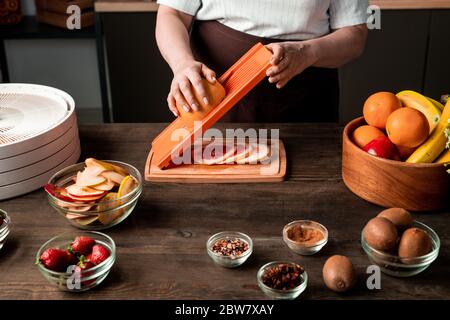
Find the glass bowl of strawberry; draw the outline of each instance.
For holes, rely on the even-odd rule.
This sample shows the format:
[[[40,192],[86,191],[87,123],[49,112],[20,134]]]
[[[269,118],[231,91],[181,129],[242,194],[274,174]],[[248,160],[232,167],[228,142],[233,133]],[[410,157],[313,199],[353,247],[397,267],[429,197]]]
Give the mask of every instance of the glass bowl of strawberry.
[[[108,275],[116,259],[116,248],[113,239],[103,233],[92,231],[67,233],[55,237],[47,241],[39,250],[36,255],[36,265],[43,276],[52,284],[58,287],[60,290],[72,292],[80,292],[88,290],[100,284]]]
[[[105,161],[89,158],[83,162],[68,167],[56,173],[49,181],[44,188],[47,193],[50,205],[59,213],[65,217],[72,225],[80,229],[91,230],[103,230],[119,224],[129,216],[135,207],[142,192],[142,176],[136,168],[128,164],[117,161]]]
[[[10,232],[10,226],[11,222],[9,217],[7,213],[4,211],[0,209],[0,249],[2,249],[5,242]]]

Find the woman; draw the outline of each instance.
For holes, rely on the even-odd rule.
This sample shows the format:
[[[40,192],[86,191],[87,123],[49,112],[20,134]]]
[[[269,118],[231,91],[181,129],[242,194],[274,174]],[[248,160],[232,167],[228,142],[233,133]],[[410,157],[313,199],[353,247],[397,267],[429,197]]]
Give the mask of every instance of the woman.
[[[249,49],[258,42],[262,42],[273,54],[271,62],[272,66],[267,71],[268,80],[261,83],[230,111],[226,120],[240,122],[271,122],[338,121],[338,111],[339,89],[337,68],[358,57],[364,50],[367,34],[366,26],[368,2],[359,0],[167,0],[157,0],[160,5],[158,12],[156,34],[159,49],[173,71],[174,76],[167,100],[170,110],[178,117],[176,103],[187,111],[198,109],[198,103],[195,99],[192,90],[197,90],[203,98],[204,102],[208,104],[208,98],[200,81],[202,76],[212,83]]]

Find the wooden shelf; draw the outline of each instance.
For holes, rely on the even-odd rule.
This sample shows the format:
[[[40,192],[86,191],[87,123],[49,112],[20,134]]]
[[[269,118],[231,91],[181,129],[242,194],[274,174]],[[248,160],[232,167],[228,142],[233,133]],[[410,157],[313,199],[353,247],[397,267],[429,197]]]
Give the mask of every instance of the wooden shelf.
[[[389,10],[402,9],[406,10],[423,9],[450,9],[450,0],[371,0],[370,3],[379,6],[383,9]]]
[[[158,8],[158,4],[154,1],[144,0],[97,0],[94,4],[95,12],[102,12],[106,13],[108,12],[112,13],[117,12],[156,12]]]
[[[89,27],[78,30],[70,30],[56,27],[38,22],[34,16],[25,16],[19,24],[11,26],[0,26],[0,39],[40,39],[59,38],[63,39],[82,38],[95,38],[95,27]]]
[[[95,3],[95,11],[98,12],[156,12],[158,8],[156,1],[148,0],[97,0]],[[382,9],[389,10],[405,10],[428,9],[450,9],[450,0],[370,0],[371,4],[380,6]]]

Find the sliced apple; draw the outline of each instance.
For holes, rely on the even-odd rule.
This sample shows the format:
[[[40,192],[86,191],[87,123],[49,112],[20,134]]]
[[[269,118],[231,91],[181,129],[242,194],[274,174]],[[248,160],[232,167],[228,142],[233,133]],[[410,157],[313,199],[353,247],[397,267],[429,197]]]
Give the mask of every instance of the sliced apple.
[[[89,187],[97,185],[104,183],[107,179],[99,174],[103,172],[101,169],[97,168],[85,168],[85,170],[81,172],[78,172],[76,180],[76,185],[82,187]]]
[[[84,217],[75,219],[75,221],[79,224],[84,226],[89,225],[93,223],[99,219],[99,217],[97,216],[90,216],[88,217]]]
[[[237,161],[244,158],[248,157],[251,151],[251,147],[249,144],[243,143],[238,143],[235,148],[235,152],[232,156],[217,164],[233,164]]]
[[[118,185],[120,185],[120,184],[125,177],[125,175],[123,175],[114,171],[105,171],[100,174],[107,179],[111,180],[112,181]]]
[[[55,186],[55,185],[50,184],[46,184],[44,187],[44,190],[49,194],[55,197],[60,200],[67,202],[74,202],[72,201],[74,200],[69,197],[65,188]]]
[[[221,163],[235,154],[236,149],[235,145],[229,148],[221,142],[214,142],[206,145],[204,149],[196,148],[194,157],[194,162],[199,164],[212,165]]]
[[[90,198],[100,197],[104,195],[106,192],[101,190],[97,190],[93,188],[89,187],[81,187],[75,184],[67,187],[66,188],[69,197],[74,197],[83,199]]]
[[[251,151],[248,157],[236,161],[237,164],[255,164],[262,161],[263,160],[269,155],[269,147],[267,144],[263,143],[259,143],[257,144],[253,144],[251,148]]]
[[[85,159],[85,163],[87,167],[98,167],[103,169],[103,171],[113,171],[125,176],[129,174],[125,169],[119,166],[106,162],[92,158]]]
[[[123,215],[124,211],[125,212],[123,208],[115,210],[109,211],[115,207],[120,205],[120,202],[114,202],[118,197],[118,193],[109,192],[100,202],[97,207],[98,212],[108,211],[104,213],[99,213],[99,220],[102,224],[107,225],[111,223],[118,218]]]
[[[67,213],[65,216],[67,219],[72,220],[80,218],[80,215],[76,214]]]
[[[87,205],[85,206],[66,206],[67,209],[73,212],[80,212],[80,213],[89,211],[93,206],[94,205]]]
[[[104,195],[105,194],[99,195],[101,196],[89,197],[77,197],[69,194],[69,195],[72,199],[78,203],[83,204],[90,204],[91,202],[95,202],[101,199]]]
[[[91,187],[94,188],[97,190],[105,191],[109,191],[114,188],[115,184],[114,182],[108,179],[102,183]]]
[[[137,182],[133,176],[127,175],[122,181],[119,187],[117,195],[118,195],[118,198],[120,198],[128,194],[133,191],[136,187],[137,186]]]

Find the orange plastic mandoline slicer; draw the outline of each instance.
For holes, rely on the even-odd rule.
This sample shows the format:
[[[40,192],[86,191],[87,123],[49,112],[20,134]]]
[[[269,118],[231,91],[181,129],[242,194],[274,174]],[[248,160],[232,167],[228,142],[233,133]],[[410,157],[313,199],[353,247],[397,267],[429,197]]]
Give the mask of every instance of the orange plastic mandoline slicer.
[[[252,48],[227,71],[218,79],[225,89],[226,95],[223,101],[206,115],[201,121],[201,125],[194,126],[193,120],[186,119],[179,117],[161,132],[152,142],[152,147],[154,154],[154,161],[159,168],[165,168],[170,164],[172,153],[176,150],[183,150],[192,144],[194,137],[210,128],[213,125],[221,118],[237,103],[261,81],[266,77],[266,71],[270,66],[270,61],[273,54],[260,43],[259,43]],[[184,128],[189,134],[184,136],[182,140],[173,141],[172,134],[175,130]]]

